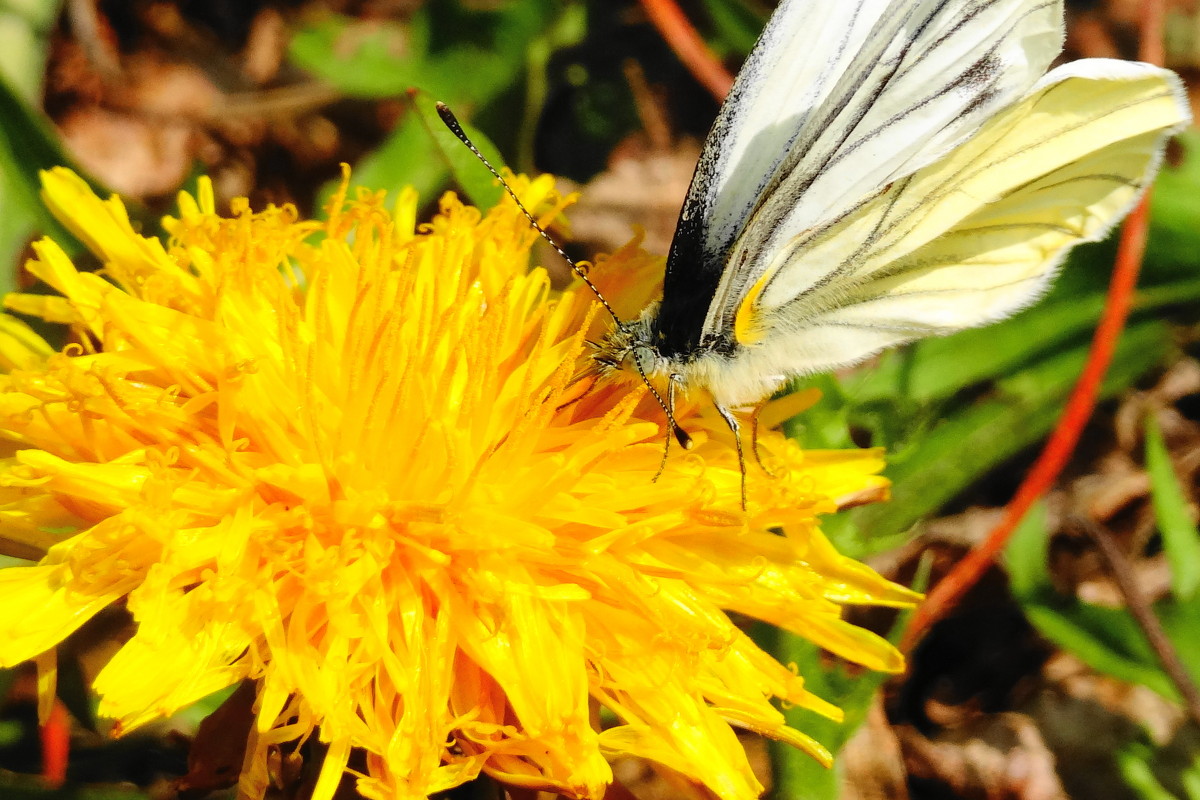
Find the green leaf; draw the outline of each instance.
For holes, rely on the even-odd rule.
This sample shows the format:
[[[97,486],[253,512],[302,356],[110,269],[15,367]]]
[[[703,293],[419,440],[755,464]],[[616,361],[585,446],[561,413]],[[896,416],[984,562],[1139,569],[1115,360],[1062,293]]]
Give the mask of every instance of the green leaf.
[[[524,69],[527,45],[551,23],[556,8],[550,0],[530,0],[518,3],[506,3],[493,10],[471,10],[458,3],[426,4],[406,24],[363,21],[332,14],[297,31],[289,45],[289,56],[299,65],[351,95],[369,98],[398,96],[418,87],[459,108],[485,103],[515,84]]]
[[[543,33],[531,40],[526,50],[526,68],[525,99],[515,147],[515,163],[518,170],[530,173],[534,168],[534,148],[539,118],[545,109],[550,92],[550,83],[548,71],[552,55],[559,50],[577,45],[585,39],[587,31],[587,9],[582,2],[566,2],[555,20]]]
[[[19,720],[11,720],[0,721],[0,747],[5,749],[10,748],[19,743],[23,734],[23,728]]]
[[[14,289],[17,259],[35,230],[44,223],[43,212],[35,191],[29,189],[37,183],[23,185],[22,165],[9,138],[22,135],[22,129],[30,124],[26,118],[33,118],[32,107],[41,97],[50,34],[58,14],[60,3],[41,0],[6,0],[0,11],[0,73],[5,85],[0,91],[12,95],[3,102],[4,131],[0,135],[4,141],[0,144],[0,224],[0,293]]]
[[[1052,585],[1048,568],[1047,539],[1047,518],[1045,502],[1038,502],[1031,507],[1014,531],[1004,552],[1003,559],[1010,581],[1010,590],[1016,598],[1032,598],[1040,591]]]
[[[1143,800],[1179,800],[1160,783],[1154,773],[1152,766],[1154,755],[1152,748],[1144,742],[1130,742],[1115,752],[1116,765],[1126,784]]]
[[[471,110],[482,109],[519,84],[527,65],[527,48],[541,37],[555,38],[562,32],[554,30],[558,5],[550,0],[503,4],[495,10],[470,10],[457,3],[426,4],[407,26],[384,26],[331,16],[295,34],[289,52],[298,63],[347,92],[368,97],[415,95],[416,114],[410,110],[380,147],[354,165],[354,183],[381,188],[413,185],[424,199],[434,198],[452,176],[476,205],[492,205],[501,193],[487,172],[429,111],[434,101],[444,101],[464,120]],[[498,151],[478,129],[463,125],[480,149],[498,168],[504,163]]]
[[[405,24],[389,21],[362,21],[355,18],[331,14],[296,30],[289,44],[289,57],[298,65],[327,81],[348,95],[369,98],[398,96],[415,86],[439,89],[428,84],[438,76],[429,74],[425,62],[428,55],[430,32],[429,13],[423,7]]]
[[[1200,637],[1196,637],[1196,631],[1200,629],[1200,602],[1195,597],[1184,602],[1173,598],[1154,604],[1154,611],[1181,661],[1194,682],[1200,682]],[[1172,684],[1171,692],[1163,695],[1175,698],[1176,692]],[[1158,666],[1157,657],[1153,663]]]
[[[1195,736],[1185,732],[1164,746],[1158,746],[1149,732],[1144,730],[1119,746],[1114,753],[1114,762],[1121,776],[1136,796],[1148,800],[1200,800],[1200,758],[1191,742]]]
[[[81,248],[76,241],[45,207],[41,200],[39,171],[56,166],[73,164],[47,122],[38,111],[29,106],[5,80],[0,79],[0,155],[0,239],[0,294],[14,289],[17,272],[15,261],[35,231],[51,236],[69,253],[78,252]]]
[[[185,729],[195,730],[204,719],[214,712],[239,688],[237,683],[219,690],[177,711],[173,715],[174,721]]]
[[[56,22],[61,4],[53,0],[5,0],[0,5],[0,74],[24,102],[33,105],[41,96],[50,34]]]
[[[15,669],[9,668],[2,668],[0,671],[0,697],[8,697],[9,693],[13,684],[17,678],[17,673]]]
[[[1140,628],[1126,610],[1102,607],[1078,602],[1055,602],[1040,598],[1036,601],[1022,604],[1028,619],[1040,633],[1096,670],[1132,684],[1142,685],[1169,699],[1177,700],[1178,696],[1172,683],[1162,671]]]
[[[1095,669],[1125,682],[1146,686],[1166,698],[1178,701],[1178,691],[1161,668],[1159,660],[1128,610],[1098,606],[1060,595],[1047,580],[1039,585],[1022,585],[1023,593],[1016,596],[1028,618],[1041,634]],[[1200,642],[1194,634],[1200,624],[1200,604],[1195,600],[1179,602],[1172,599],[1156,604],[1153,610],[1182,662],[1194,681],[1200,678]],[[1019,564],[1021,559],[1017,556],[1012,563]]]
[[[784,710],[788,725],[814,738],[836,755],[865,721],[876,692],[889,675],[867,671],[852,674],[840,665],[830,665],[820,648],[807,640],[793,634],[781,632],[775,658],[786,664],[794,664],[799,674],[804,676],[808,690],[840,707],[846,716],[840,723],[804,709],[792,708]],[[840,783],[836,763],[833,769],[827,769],[809,755],[776,742],[772,747],[772,763],[775,774],[774,796],[791,800],[835,800],[839,795]]]
[[[6,82],[0,81],[0,119],[5,120],[1,129],[4,142],[16,169],[26,187],[36,187],[40,185],[37,176],[37,172],[56,166],[71,165],[72,161],[61,145],[56,135],[41,113],[29,106]],[[37,195],[35,188],[31,193]],[[93,188],[100,188],[93,183]]]
[[[837,449],[853,447],[853,442],[849,434],[850,404],[839,381],[832,375],[824,374],[811,376],[802,382],[803,388],[815,388],[821,392],[821,401],[806,411],[785,423],[784,428],[789,437],[802,442],[808,449]]]
[[[1181,783],[1187,800],[1200,800],[1200,758],[1197,758],[1187,765],[1180,776]]]
[[[1162,536],[1164,551],[1171,570],[1171,582],[1174,595],[1181,600],[1191,599],[1200,585],[1200,534],[1192,518],[1189,503],[1174,469],[1155,416],[1150,414],[1146,417],[1145,444],[1146,467],[1151,483],[1152,502],[1158,527]]]
[[[1163,275],[1195,275],[1200,230],[1195,223],[1200,216],[1200,132],[1192,127],[1175,138],[1174,146],[1182,153],[1182,158],[1174,159],[1162,169],[1155,183],[1151,201],[1151,232],[1147,243],[1145,276],[1147,283],[1156,282]]]
[[[1004,558],[1014,598],[1019,602],[1028,619],[1040,633],[1096,670],[1130,683],[1143,685],[1169,699],[1178,700],[1176,688],[1162,669],[1157,656],[1131,614],[1125,609],[1103,607],[1086,603],[1075,597],[1062,595],[1053,586],[1047,564],[1047,548],[1044,508],[1039,505],[1024,520],[1006,547]],[[1200,642],[1194,634],[1200,624],[1200,601],[1193,597],[1185,602],[1174,598],[1156,604],[1154,611],[1184,665],[1194,678],[1200,677]]]
[[[736,54],[743,57],[749,52],[766,23],[768,17],[759,9],[753,9],[741,0],[704,0],[704,6],[714,25],[717,40],[709,43],[722,55]]]

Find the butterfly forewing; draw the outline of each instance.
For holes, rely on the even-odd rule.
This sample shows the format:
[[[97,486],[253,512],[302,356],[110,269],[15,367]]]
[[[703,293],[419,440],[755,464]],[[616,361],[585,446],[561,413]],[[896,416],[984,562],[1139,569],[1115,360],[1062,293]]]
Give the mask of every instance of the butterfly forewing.
[[[659,346],[669,354],[686,353],[704,338],[706,346],[731,340],[735,312],[746,292],[767,267],[772,249],[803,231],[832,224],[892,183],[936,160],[971,135],[993,113],[1018,99],[1042,73],[1061,45],[1061,2],[1016,2],[1012,0],[945,0],[905,3],[872,0],[832,3],[784,0],[750,56],[705,145],[670,254],[663,303],[658,315]]]

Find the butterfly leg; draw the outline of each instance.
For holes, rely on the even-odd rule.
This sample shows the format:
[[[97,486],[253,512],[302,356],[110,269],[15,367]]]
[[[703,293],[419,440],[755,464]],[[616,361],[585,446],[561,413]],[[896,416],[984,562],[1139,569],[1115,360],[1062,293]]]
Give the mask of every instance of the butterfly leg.
[[[741,506],[743,511],[747,510],[747,475],[745,458],[740,430],[742,429],[739,422],[731,410],[718,404],[714,406],[733,433],[741,476]]]
[[[679,435],[674,423],[674,413],[676,394],[677,377],[673,375],[668,379],[667,394],[667,401],[665,409],[667,414],[667,433],[660,465],[651,482],[657,482],[665,470],[672,438]],[[684,445],[685,449],[689,449],[690,445]]]
[[[781,476],[766,465],[762,457],[762,453],[759,447],[758,433],[759,429],[759,414],[762,407],[760,406],[753,411],[751,418],[751,448],[758,466],[771,478],[777,479]]]
[[[656,483],[664,472],[667,464],[672,435],[668,427],[665,440],[659,467],[658,467],[651,481]]]

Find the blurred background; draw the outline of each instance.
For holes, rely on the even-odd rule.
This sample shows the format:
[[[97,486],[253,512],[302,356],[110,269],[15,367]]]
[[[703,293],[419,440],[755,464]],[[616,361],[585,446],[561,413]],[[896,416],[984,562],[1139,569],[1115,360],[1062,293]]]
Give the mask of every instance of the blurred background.
[[[685,19],[707,46],[708,64],[734,73],[772,10],[762,0],[0,0],[0,289],[30,288],[20,269],[36,236],[70,239],[38,202],[37,170],[70,164],[102,191],[122,194],[146,234],[201,173],[213,177],[220,207],[243,195],[256,207],[288,202],[317,217],[344,161],[353,167],[353,183],[387,191],[413,184],[432,211],[442,190],[457,189],[482,206],[497,200],[499,190],[469,154],[430,126],[429,104],[444,100],[479,133],[481,146],[516,171],[553,173],[583,197],[570,213],[568,250],[582,259],[615,248],[643,228],[646,249],[665,254],[701,142],[718,108],[719,88],[702,82],[670,43]],[[1096,413],[1059,484],[1023,523],[1002,559],[915,648],[909,673],[895,678],[848,672],[804,643],[756,630],[763,644],[811,677],[811,688],[848,711],[844,727],[794,712],[796,724],[839,752],[839,768],[827,773],[804,757],[745,738],[775,798],[1127,798],[1200,800],[1200,538],[1195,527],[1200,444],[1200,140],[1190,131],[1173,144],[1155,194],[1143,274]],[[860,371],[808,380],[824,399],[789,426],[806,447],[887,447],[893,501],[840,513],[826,525],[837,546],[906,585],[931,586],[992,529],[1053,427],[1086,357],[1114,263],[1114,242],[1078,249],[1048,299],[1004,324],[890,353]],[[125,739],[112,741],[85,687],[129,621],[116,611],[81,629],[61,655],[60,691],[70,743],[66,785],[50,789],[37,776],[47,761],[36,723],[32,671],[0,671],[0,798],[233,798],[219,773],[221,736],[196,739],[199,723],[226,699],[224,695]],[[1135,0],[1069,2],[1066,58],[1135,55],[1145,3]],[[1168,62],[1193,88],[1200,57],[1200,10],[1195,2],[1170,1],[1164,41]],[[643,763],[619,763],[613,797],[661,798],[689,795]],[[904,622],[893,615],[864,610],[855,621],[895,638]],[[494,789],[464,787],[462,797],[495,797]],[[191,789],[181,794],[176,779],[187,773]]]

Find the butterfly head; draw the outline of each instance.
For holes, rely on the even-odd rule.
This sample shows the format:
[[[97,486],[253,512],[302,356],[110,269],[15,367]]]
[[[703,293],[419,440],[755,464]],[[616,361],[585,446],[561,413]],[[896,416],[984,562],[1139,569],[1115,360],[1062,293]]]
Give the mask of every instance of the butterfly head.
[[[681,384],[681,379],[670,360],[663,356],[654,342],[654,323],[657,315],[658,303],[653,303],[645,309],[637,319],[630,321],[619,321],[597,342],[593,342],[592,372],[607,379],[621,376],[634,377],[644,383],[667,416],[670,431],[684,449],[690,449],[692,441],[674,419],[674,392]],[[656,388],[653,379],[667,382],[667,397],[665,399]]]
[[[670,379],[672,374],[669,361],[663,357],[654,343],[654,323],[658,304],[654,303],[647,307],[637,319],[616,323],[599,342],[592,343],[595,350],[593,357],[596,373],[605,376],[612,376],[621,372],[644,379]]]

